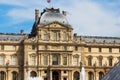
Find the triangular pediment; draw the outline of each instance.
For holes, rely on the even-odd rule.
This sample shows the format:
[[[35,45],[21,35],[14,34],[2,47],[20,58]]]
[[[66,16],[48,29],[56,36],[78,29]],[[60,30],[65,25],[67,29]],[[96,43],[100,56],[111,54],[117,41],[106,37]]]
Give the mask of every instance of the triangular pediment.
[[[58,22],[53,22],[45,25],[43,25],[39,28],[45,28],[58,29],[74,29],[69,25],[64,25]]]

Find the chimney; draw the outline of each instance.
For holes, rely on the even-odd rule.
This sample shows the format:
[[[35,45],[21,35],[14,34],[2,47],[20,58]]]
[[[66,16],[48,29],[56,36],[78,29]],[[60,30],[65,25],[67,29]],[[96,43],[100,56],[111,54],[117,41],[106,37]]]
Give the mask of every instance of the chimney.
[[[74,33],[74,37],[77,37],[77,33]]]
[[[24,34],[24,30],[20,30],[20,34]]]
[[[38,22],[39,18],[39,10],[37,9],[35,9],[35,21]]]
[[[66,11],[62,11],[62,13],[65,17],[66,15]]]

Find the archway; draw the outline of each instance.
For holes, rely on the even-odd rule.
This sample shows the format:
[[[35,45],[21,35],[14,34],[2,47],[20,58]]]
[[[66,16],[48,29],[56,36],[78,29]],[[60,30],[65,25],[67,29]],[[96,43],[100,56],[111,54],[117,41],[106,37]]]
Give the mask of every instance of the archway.
[[[0,73],[0,80],[5,80],[5,76],[6,78],[5,74],[5,73],[6,72],[2,71]]]
[[[59,72],[57,71],[52,71],[52,80],[59,80]]]
[[[103,78],[104,74],[103,72],[99,72],[99,80],[101,80]]]
[[[36,77],[37,75],[38,74],[34,71],[31,71],[30,74],[31,77]]]
[[[12,73],[12,80],[18,80],[18,73],[14,71]]]
[[[75,71],[77,72],[74,72],[74,80],[79,80],[80,76],[79,78],[80,75],[79,72]]]

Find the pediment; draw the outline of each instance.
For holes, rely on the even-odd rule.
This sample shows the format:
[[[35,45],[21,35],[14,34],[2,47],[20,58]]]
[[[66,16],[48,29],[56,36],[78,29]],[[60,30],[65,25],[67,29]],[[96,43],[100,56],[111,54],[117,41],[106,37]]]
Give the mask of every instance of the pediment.
[[[58,22],[52,22],[52,23],[45,25],[44,25],[39,28],[43,28],[56,29],[74,29],[69,25],[64,25]]]

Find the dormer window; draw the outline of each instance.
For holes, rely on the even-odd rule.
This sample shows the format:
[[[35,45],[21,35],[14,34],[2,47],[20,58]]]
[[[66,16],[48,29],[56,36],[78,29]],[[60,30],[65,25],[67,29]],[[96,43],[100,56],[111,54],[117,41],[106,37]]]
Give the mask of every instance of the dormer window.
[[[60,36],[60,34],[58,30],[54,30],[53,33],[53,40],[55,40],[55,41],[59,40]]]
[[[44,40],[49,40],[49,33],[48,35],[47,31],[44,31]]]

